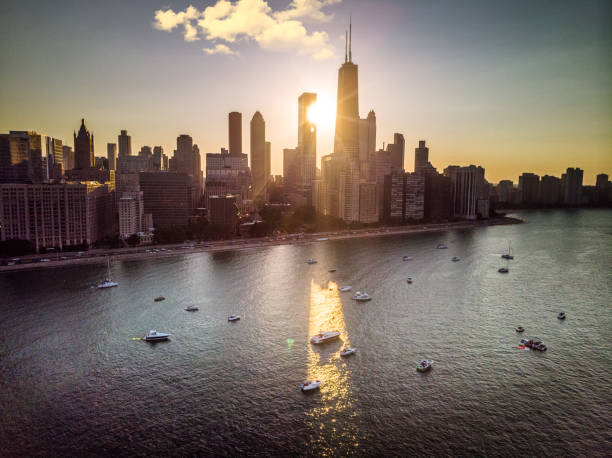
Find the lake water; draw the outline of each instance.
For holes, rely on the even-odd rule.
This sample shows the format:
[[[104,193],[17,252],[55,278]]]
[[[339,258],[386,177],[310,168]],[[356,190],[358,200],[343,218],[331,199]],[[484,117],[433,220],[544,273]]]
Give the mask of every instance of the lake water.
[[[234,455],[238,454],[331,455],[579,455],[600,456],[612,453],[612,388],[612,210],[520,212],[525,224],[423,234],[321,242],[216,253],[197,253],[157,259],[114,262],[111,277],[121,285],[107,290],[91,289],[105,277],[105,264],[0,274],[0,455]],[[314,347],[307,340],[320,330],[341,330],[340,341]],[[516,349],[521,337],[539,337],[549,346],[544,353]],[[172,333],[171,341],[154,344],[133,340],[151,329]],[[336,289],[346,284],[372,295],[372,302],[358,303]],[[509,274],[497,272],[510,239],[516,259],[508,262]],[[323,381],[320,392],[303,394],[299,385],[309,378]],[[436,360],[431,372],[416,373],[415,364],[425,357]],[[344,360],[337,354],[344,344],[357,348],[356,354]],[[228,324],[227,315],[240,313],[242,320]],[[183,311],[191,303],[201,307],[196,313]],[[565,321],[557,320],[559,310],[568,313]],[[319,261],[312,266],[304,262],[311,256]],[[522,335],[514,331],[519,324],[527,329]],[[439,242],[449,245],[447,250],[435,249]],[[152,301],[161,294],[166,301]]]

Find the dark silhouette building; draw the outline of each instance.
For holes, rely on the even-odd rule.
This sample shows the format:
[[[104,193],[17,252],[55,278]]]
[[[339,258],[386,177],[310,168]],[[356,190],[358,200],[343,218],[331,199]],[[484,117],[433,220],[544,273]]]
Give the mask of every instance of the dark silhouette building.
[[[118,137],[119,152],[118,153],[119,157],[128,156],[132,155],[131,146],[131,136],[127,135],[127,130],[121,130],[120,134]]]
[[[348,50],[348,54],[345,46],[345,61],[339,69],[338,76],[337,109],[334,144],[334,154],[343,153],[351,156],[357,156],[354,160],[358,160],[359,134],[359,111],[358,88],[358,66],[352,62],[352,51],[351,47],[352,29],[352,24],[348,41],[347,39]]]
[[[538,175],[531,173],[523,173],[519,178],[519,189],[521,197],[521,201],[523,204],[532,205],[539,203],[540,185],[540,179]]]
[[[139,175],[139,183],[140,189],[143,193],[144,213],[148,213],[152,214],[155,227],[162,227],[183,226],[187,224],[192,212],[192,185],[191,178],[188,174],[179,172],[141,172]]]
[[[242,114],[239,112],[230,112],[228,117],[229,131],[229,154],[232,155],[242,154]]]
[[[237,218],[238,210],[235,196],[231,195],[227,195],[223,196],[209,196],[209,222],[214,225],[234,227],[237,222]]]
[[[93,167],[94,163],[94,138],[93,133],[91,133],[86,129],[84,118],[82,121],[78,134],[74,132],[74,139],[75,169],[84,169]]]
[[[250,147],[253,195],[253,199],[261,199],[266,200],[267,192],[267,186],[270,175],[270,163],[269,152],[266,147],[265,132],[265,122],[263,117],[259,111],[256,111],[250,123]]]
[[[394,133],[394,143],[387,145],[387,149],[390,153],[391,157],[391,164],[392,170],[399,171],[403,171],[404,169],[405,142],[403,135],[399,133]]]
[[[415,156],[414,171],[417,173],[424,173],[427,167],[429,161],[428,157],[429,153],[429,148],[425,146],[427,142],[424,140],[419,140],[419,146],[415,150]]]

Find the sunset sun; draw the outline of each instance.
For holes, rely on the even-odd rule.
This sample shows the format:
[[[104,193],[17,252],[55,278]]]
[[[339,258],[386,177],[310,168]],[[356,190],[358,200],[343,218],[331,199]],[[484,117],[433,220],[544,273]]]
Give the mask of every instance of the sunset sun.
[[[307,115],[309,121],[317,125],[319,131],[325,130],[332,131],[334,127],[336,106],[331,97],[327,97],[323,94],[319,94],[317,101],[309,107]]]

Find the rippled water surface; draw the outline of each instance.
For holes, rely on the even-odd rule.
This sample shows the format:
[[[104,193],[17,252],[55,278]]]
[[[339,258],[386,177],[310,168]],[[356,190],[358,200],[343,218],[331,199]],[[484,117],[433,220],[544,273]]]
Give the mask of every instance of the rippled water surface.
[[[113,263],[112,276],[121,286],[107,290],[90,289],[105,276],[105,266],[84,266],[0,275],[0,455],[161,455],[176,454],[233,455],[240,453],[311,455],[323,454],[392,455],[426,454],[527,455],[602,455],[611,454],[612,284],[612,211],[521,212],[526,224],[471,230],[326,242]],[[526,327],[524,337],[540,337],[549,347],[545,354],[517,349],[517,324]],[[332,328],[342,331],[341,340],[313,348],[308,342],[309,335]],[[151,344],[132,339],[153,328],[173,334],[170,342]],[[373,301],[359,304],[337,289],[344,284],[373,295]],[[497,272],[510,239],[516,256],[506,276]],[[298,387],[306,378],[322,380],[321,392],[304,395]],[[435,360],[434,368],[427,374],[416,373],[415,363],[426,357]],[[343,360],[337,355],[343,344],[357,347],[357,354]],[[228,314],[241,314],[240,322],[227,323]],[[201,307],[197,313],[183,311],[191,303]],[[555,318],[559,310],[568,313],[565,322]],[[304,263],[311,256],[319,261],[314,266]],[[436,250],[437,243],[447,243],[448,250]],[[166,301],[152,301],[161,294]]]

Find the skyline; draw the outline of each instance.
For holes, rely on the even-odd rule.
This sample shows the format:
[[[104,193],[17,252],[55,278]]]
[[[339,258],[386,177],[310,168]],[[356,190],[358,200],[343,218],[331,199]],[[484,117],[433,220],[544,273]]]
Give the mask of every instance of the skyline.
[[[320,22],[303,19],[309,34],[325,29],[335,56],[315,61],[308,55],[263,49],[252,39],[235,42],[236,56],[209,55],[201,51],[207,40],[187,42],[178,28],[168,32],[153,27],[155,11],[167,9],[167,5],[129,5],[114,22],[93,28],[84,43],[69,40],[73,48],[90,47],[89,52],[72,53],[86,63],[96,58],[96,72],[63,54],[67,37],[61,30],[65,3],[59,2],[46,22],[39,23],[37,32],[16,40],[14,31],[23,24],[18,12],[26,5],[11,5],[1,22],[0,35],[8,62],[4,69],[24,68],[24,73],[2,71],[0,94],[5,101],[0,112],[0,130],[33,130],[62,139],[68,145],[83,116],[95,136],[95,155],[105,156],[107,143],[116,143],[120,130],[126,129],[132,137],[133,154],[145,145],[161,145],[170,156],[179,134],[191,135],[203,154],[228,147],[227,114],[231,111],[242,112],[243,151],[250,154],[248,124],[255,111],[260,111],[266,122],[266,139],[272,144],[272,174],[282,172],[282,148],[295,148],[297,137],[297,98],[304,92],[315,92],[320,104],[334,110],[318,128],[317,167],[321,157],[333,151],[336,73],[344,50],[344,29],[350,14],[353,22],[353,59],[360,71],[360,117],[374,109],[377,119],[377,149],[393,141],[394,132],[403,133],[406,143],[405,169],[412,170],[412,152],[422,138],[428,142],[431,162],[440,170],[448,165],[482,164],[489,182],[518,178],[523,171],[558,176],[568,167],[581,167],[585,172],[585,184],[593,184],[597,173],[612,173],[612,96],[610,92],[611,44],[609,5],[592,1],[578,7],[559,2],[543,5],[483,6],[483,2],[472,2],[454,10],[457,24],[473,28],[433,27],[441,10],[451,17],[452,5],[423,6],[420,2],[410,2],[410,18],[402,5],[387,3],[374,8],[361,1],[332,2],[320,10],[329,18]],[[115,59],[123,63],[139,46],[145,51],[132,55],[134,65],[126,67],[128,79],[98,64]],[[137,13],[143,17],[128,26],[144,33],[135,43],[123,40],[125,23]],[[89,5],[88,11],[99,20],[110,14],[111,6]],[[42,66],[45,72],[25,72],[41,62],[36,53],[53,58]],[[69,9],[76,24],[83,15],[83,4]],[[163,67],[164,51],[173,52],[174,68]],[[65,77],[68,63],[79,69],[68,85]],[[104,55],[121,40],[122,54]],[[74,31],[77,41],[85,33],[84,20]],[[172,2],[174,12],[185,10],[189,3]],[[141,75],[138,63],[159,72]],[[277,14],[287,2],[269,2]],[[184,64],[186,74],[172,74],[178,64]],[[496,27],[497,41],[484,41]],[[483,20],[494,12],[498,14],[494,22]],[[41,14],[49,13],[49,6],[41,4]],[[406,84],[406,89],[391,90],[396,84]],[[55,24],[55,36],[44,29]],[[40,44],[42,36],[58,38]],[[450,64],[455,64],[455,74],[449,75]],[[162,90],[174,81],[173,91]],[[201,10],[212,2],[197,3]],[[385,60],[391,50],[396,59]],[[521,17],[529,8],[531,17]],[[405,45],[402,55],[396,49]],[[534,22],[542,27],[531,29]]]

